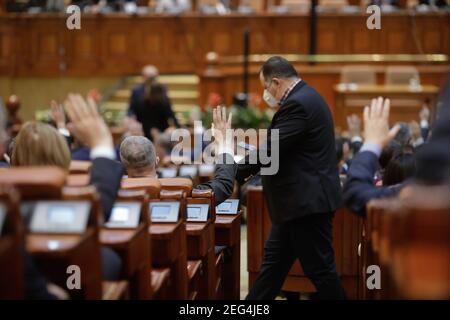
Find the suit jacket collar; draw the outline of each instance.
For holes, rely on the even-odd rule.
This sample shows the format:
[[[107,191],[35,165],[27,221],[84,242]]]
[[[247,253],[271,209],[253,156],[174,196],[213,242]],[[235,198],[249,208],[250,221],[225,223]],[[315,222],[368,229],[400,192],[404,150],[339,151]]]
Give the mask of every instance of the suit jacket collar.
[[[278,110],[274,115],[272,121],[271,127],[276,119],[279,115],[280,113],[285,107],[287,103],[292,97],[295,93],[302,89],[306,84],[306,83],[303,79],[298,83],[296,85],[291,91]]]

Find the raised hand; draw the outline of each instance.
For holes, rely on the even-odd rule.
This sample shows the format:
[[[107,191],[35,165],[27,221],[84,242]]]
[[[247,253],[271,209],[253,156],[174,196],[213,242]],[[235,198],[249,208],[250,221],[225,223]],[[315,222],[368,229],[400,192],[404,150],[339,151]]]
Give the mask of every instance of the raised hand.
[[[69,94],[65,102],[65,108],[71,121],[68,125],[69,131],[79,140],[91,148],[101,145],[107,145],[112,146],[112,136],[104,120],[98,113],[96,103],[92,98],[88,98],[86,102],[80,94]]]
[[[360,136],[361,136],[361,120],[358,115],[354,114],[347,116],[347,123],[349,132],[351,136],[351,137]]]
[[[233,136],[231,130],[232,113],[230,112],[227,120],[226,108],[219,106],[213,109],[213,118],[212,129],[213,137],[215,138],[215,142],[218,148],[218,153],[226,151],[232,152]]]
[[[57,103],[54,99],[51,102],[51,117],[52,119],[55,123],[58,129],[62,129],[66,127],[66,121],[65,116],[64,109],[62,105]]]
[[[380,97],[376,99],[372,99],[371,106],[366,106],[364,110],[364,123],[365,143],[371,143],[380,145],[382,148],[388,144],[396,135],[400,129],[400,125],[396,125],[391,129],[389,129],[389,120],[390,104],[390,100]]]
[[[419,114],[420,120],[423,121],[427,121],[428,123],[430,116],[430,112],[429,108],[425,105],[424,105],[421,110]]]

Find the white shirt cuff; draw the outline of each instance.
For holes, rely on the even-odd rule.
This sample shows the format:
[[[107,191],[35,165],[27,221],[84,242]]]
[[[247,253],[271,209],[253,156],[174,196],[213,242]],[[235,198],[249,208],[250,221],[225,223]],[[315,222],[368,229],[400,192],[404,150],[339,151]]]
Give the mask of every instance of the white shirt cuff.
[[[351,142],[353,143],[354,142],[363,142],[363,141],[362,137],[358,136],[355,136],[351,138]]]
[[[429,124],[427,120],[421,120],[420,123],[420,127],[424,129],[428,128],[429,126]]]
[[[100,158],[100,157],[109,159],[114,160],[116,159],[116,153],[112,145],[106,145],[108,144],[103,145],[99,145],[90,150],[90,157],[92,161],[96,158]]]
[[[69,133],[68,129],[64,128],[60,128],[59,127],[58,132],[61,134],[66,137],[70,137],[70,131]]]
[[[373,153],[379,158],[381,154],[382,150],[382,149],[380,145],[375,143],[364,143],[359,152],[368,151]]]

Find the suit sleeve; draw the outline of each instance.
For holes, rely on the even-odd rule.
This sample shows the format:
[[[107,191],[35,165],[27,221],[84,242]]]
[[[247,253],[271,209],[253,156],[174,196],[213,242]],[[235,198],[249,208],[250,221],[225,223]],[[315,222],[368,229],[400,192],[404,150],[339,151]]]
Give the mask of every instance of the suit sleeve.
[[[171,103],[169,98],[166,94],[165,98],[164,111],[166,115],[167,119],[171,119],[173,120],[176,127],[180,127],[179,123],[173,111]]]
[[[239,183],[242,184],[250,178],[256,175],[263,165],[259,156],[261,151],[270,157],[273,149],[271,138],[274,134],[274,130],[278,130],[278,138],[273,140],[278,144],[278,151],[281,158],[281,154],[289,153],[290,148],[296,145],[300,137],[307,128],[308,123],[306,115],[302,106],[297,104],[290,104],[292,105],[287,105],[280,109],[276,121],[269,131],[266,145],[260,145],[259,148],[263,148],[263,150],[257,151],[251,151],[257,153],[255,156],[258,162],[254,164],[250,164],[251,154],[246,156],[245,160],[239,163],[236,178]]]
[[[116,161],[105,158],[97,158],[93,160],[91,171],[91,179],[90,183],[96,187],[100,195],[102,207],[104,211],[105,222],[109,219],[110,214],[117,197],[117,194],[120,187],[121,181],[124,171],[122,164]]]
[[[29,253],[23,247],[22,255],[23,255],[25,271],[25,299],[30,300],[55,300],[58,298],[50,293],[47,288],[48,283],[45,277],[40,273],[35,264],[33,259]]]
[[[279,151],[281,155],[286,152],[297,143],[300,136],[305,132],[308,127],[308,118],[304,109],[302,105],[296,104],[291,104],[293,105],[286,106],[281,110],[279,115],[270,131],[270,136],[274,135],[273,134],[273,130],[278,130],[278,135]],[[270,140],[269,138],[268,148],[273,148],[270,144]],[[294,108],[295,112],[291,112]]]
[[[133,88],[132,93],[130,99],[129,107],[127,113],[128,116],[135,116],[136,114],[138,101],[137,90]]]
[[[388,197],[397,195],[402,186],[402,185],[387,187],[376,187],[373,182],[373,178],[377,168],[378,158],[373,152],[367,151],[361,151],[353,159],[347,174],[347,179],[344,185],[344,201],[346,206],[352,211],[359,215],[364,216],[366,213],[366,206],[369,201],[373,199]]]
[[[235,175],[236,175],[236,164],[233,163],[233,159],[231,155],[227,154],[222,155],[227,158],[222,163],[224,164],[217,164],[216,166],[215,175],[214,179],[196,186],[195,189],[204,190],[208,189],[212,189],[214,193],[215,197],[215,201],[216,205],[218,205],[229,198],[233,192]]]

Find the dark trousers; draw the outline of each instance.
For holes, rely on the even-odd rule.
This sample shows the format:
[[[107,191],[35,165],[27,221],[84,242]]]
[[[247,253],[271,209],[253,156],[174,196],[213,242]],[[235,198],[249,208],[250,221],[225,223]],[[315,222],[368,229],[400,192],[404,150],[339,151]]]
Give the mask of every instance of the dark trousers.
[[[316,214],[273,226],[265,246],[263,260],[260,272],[246,299],[251,300],[273,300],[279,293],[286,277],[295,260],[298,258],[305,274],[315,286],[320,299],[344,299],[345,297],[339,276],[336,270],[332,240],[332,225],[334,213]]]
[[[119,280],[122,266],[122,262],[120,257],[115,251],[110,248],[106,247],[101,247],[101,251],[102,273],[102,279],[112,281]]]

